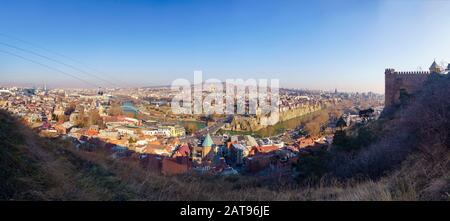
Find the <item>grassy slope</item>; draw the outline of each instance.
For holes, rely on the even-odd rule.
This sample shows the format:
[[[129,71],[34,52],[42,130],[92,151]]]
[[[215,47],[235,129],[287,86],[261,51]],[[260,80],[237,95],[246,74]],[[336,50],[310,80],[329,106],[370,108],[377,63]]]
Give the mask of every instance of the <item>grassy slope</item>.
[[[0,116],[1,125],[0,132],[1,139],[0,144],[0,162],[2,170],[0,186],[1,198],[7,200],[70,200],[85,199],[89,200],[104,199],[120,199],[130,195],[126,188],[121,188],[120,182],[116,179],[114,175],[102,168],[98,165],[74,153],[67,148],[71,145],[61,141],[52,141],[41,138],[29,129],[23,126],[10,116],[2,112]]]

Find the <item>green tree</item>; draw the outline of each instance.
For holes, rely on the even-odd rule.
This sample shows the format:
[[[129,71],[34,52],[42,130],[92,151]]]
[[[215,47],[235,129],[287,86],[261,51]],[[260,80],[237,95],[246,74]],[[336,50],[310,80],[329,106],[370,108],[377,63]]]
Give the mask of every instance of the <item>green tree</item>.
[[[327,167],[326,162],[329,157],[327,151],[322,150],[314,153],[315,154],[309,154],[301,156],[300,157],[297,162],[296,170],[298,174],[297,179],[301,182],[312,182],[314,183],[318,181],[325,175],[327,171]]]
[[[136,140],[134,138],[130,137],[128,140],[128,141],[130,144],[135,143],[136,143]]]
[[[340,129],[341,130],[347,126],[347,124],[345,120],[344,120],[342,116],[341,116],[336,123],[336,127]]]
[[[333,145],[337,146],[341,149],[345,149],[349,148],[350,143],[349,140],[348,136],[347,136],[345,131],[343,130],[337,130],[334,135],[333,140]]]

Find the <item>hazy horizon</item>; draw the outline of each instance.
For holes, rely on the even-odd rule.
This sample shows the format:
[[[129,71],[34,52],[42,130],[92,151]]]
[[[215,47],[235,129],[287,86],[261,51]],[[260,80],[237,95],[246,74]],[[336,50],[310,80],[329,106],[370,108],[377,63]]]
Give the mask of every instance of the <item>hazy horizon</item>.
[[[53,88],[135,87],[168,85],[177,78],[193,79],[193,70],[203,70],[204,79],[214,78],[225,80],[229,78],[280,79],[280,87],[357,92],[373,92],[384,93],[384,68],[390,68],[407,71],[426,70],[434,60],[442,64],[450,61],[450,42],[447,37],[450,33],[450,1],[399,0],[395,1],[378,0],[364,1],[343,0],[337,1],[282,1],[172,1],[49,1],[3,1],[0,13],[0,86],[41,86],[45,84]]]
[[[41,84],[29,83],[30,84],[24,83],[19,84],[15,83],[4,83],[0,82],[0,87],[7,87],[30,88],[43,88],[45,87],[50,90],[55,89],[59,89],[76,90],[74,89],[98,90],[98,87],[80,86],[67,85],[59,84],[54,84],[56,85],[50,84],[50,85],[45,83]],[[371,92],[373,93],[384,94],[384,91],[380,92],[367,90],[365,91],[361,91],[353,90],[355,91],[345,90],[338,90],[338,88],[318,88],[310,87],[312,88],[302,87],[285,87],[281,85],[280,88],[285,89],[305,90],[312,91],[319,91],[334,92],[336,89],[338,92],[349,93],[366,93]],[[122,87],[100,87],[103,89],[128,89],[143,88],[147,88],[169,87],[172,85],[164,84],[159,85],[150,85]]]

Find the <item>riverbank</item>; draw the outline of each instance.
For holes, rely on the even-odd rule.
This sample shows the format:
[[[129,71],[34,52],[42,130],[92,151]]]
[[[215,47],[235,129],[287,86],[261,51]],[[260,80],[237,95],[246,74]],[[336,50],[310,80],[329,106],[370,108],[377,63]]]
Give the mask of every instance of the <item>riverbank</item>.
[[[316,114],[317,114],[324,109],[322,109],[310,113],[287,120],[278,122],[277,124],[255,131],[241,131],[225,130],[221,130],[217,133],[235,135],[251,135],[255,137],[271,137],[283,134],[285,131],[289,130],[293,130],[300,126],[302,124],[304,124],[313,119]]]

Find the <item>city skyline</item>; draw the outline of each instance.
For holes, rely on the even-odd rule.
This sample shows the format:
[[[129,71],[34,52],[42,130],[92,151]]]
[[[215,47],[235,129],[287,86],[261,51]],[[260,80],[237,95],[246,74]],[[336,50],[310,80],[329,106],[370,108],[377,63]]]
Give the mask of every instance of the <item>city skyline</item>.
[[[355,92],[384,92],[384,68],[394,68],[400,70],[427,70],[433,60],[447,62],[450,57],[450,41],[446,40],[450,31],[445,28],[450,22],[450,3],[442,1],[319,1],[314,3],[303,1],[287,1],[280,5],[272,1],[217,1],[211,2],[193,1],[185,2],[133,1],[126,4],[119,1],[102,1],[94,4],[88,1],[41,1],[37,3],[26,1],[4,1],[0,14],[0,85],[40,86],[45,84],[49,87],[93,87],[82,80],[104,87],[122,86],[129,87],[168,85],[177,78],[192,79],[194,70],[202,70],[206,78],[216,78],[223,80],[230,78],[279,78],[281,87],[346,91]],[[69,75],[74,75],[81,79],[75,79]]]

